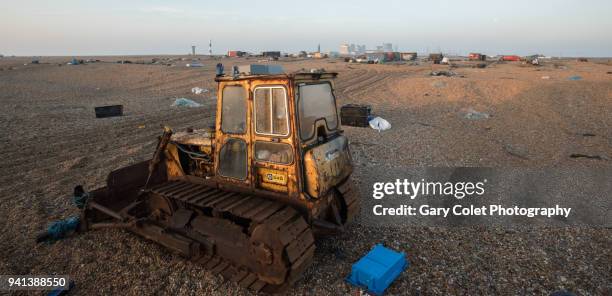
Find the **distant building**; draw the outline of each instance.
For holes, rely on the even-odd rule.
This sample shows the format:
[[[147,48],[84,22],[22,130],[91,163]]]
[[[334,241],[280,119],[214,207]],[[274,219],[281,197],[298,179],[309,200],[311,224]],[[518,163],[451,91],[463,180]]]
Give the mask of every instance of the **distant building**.
[[[316,52],[312,54],[312,57],[318,59],[327,58],[328,56],[327,54],[319,52]]]
[[[364,45],[356,45],[355,49],[354,50],[356,54],[364,54],[366,51],[366,46]]]
[[[384,53],[384,57],[383,61],[386,62],[397,61],[401,60],[401,54],[398,52],[394,52],[390,51],[392,52],[386,52]]]
[[[364,45],[358,45],[345,43],[340,45],[339,52],[340,55],[361,55],[366,53],[366,46]]]
[[[431,53],[429,56],[429,60],[433,62],[435,64],[440,64],[442,60],[444,57],[442,53]]]
[[[263,53],[262,51],[262,56],[272,58],[280,58],[281,56],[281,55],[280,51],[264,51]]]
[[[393,47],[391,43],[383,43],[382,48],[383,51],[386,52],[393,52]]]
[[[403,52],[399,55],[401,56],[401,60],[408,61],[412,61],[417,59],[417,53],[415,52]]]
[[[242,57],[246,55],[246,52],[242,51],[233,50],[229,51],[228,50],[227,56],[230,57]]]
[[[480,53],[470,53],[468,57],[470,59],[468,60],[477,61],[485,61],[487,56]]]
[[[350,55],[351,53],[350,46],[347,44],[341,44],[339,50],[340,55]]]
[[[381,52],[375,51],[377,52],[372,52],[366,53],[366,55],[367,61],[371,61],[377,63],[385,60],[385,54]]]

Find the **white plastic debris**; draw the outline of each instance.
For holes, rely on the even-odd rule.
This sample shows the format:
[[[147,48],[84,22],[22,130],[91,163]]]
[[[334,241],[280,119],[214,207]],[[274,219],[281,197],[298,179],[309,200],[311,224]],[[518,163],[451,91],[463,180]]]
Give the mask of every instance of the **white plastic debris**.
[[[443,57],[442,61],[441,59],[441,64],[449,64],[450,61],[448,57]]]
[[[474,108],[469,108],[466,113],[465,116],[466,119],[477,120],[483,119],[487,119],[491,116],[487,113],[483,112],[479,112],[473,109]]]
[[[198,95],[203,93],[207,93],[208,91],[208,89],[204,89],[199,87],[193,87],[191,90],[191,92]]]
[[[171,106],[174,107],[200,107],[203,105],[192,100],[185,98],[177,98]]]
[[[387,130],[391,128],[391,124],[386,120],[380,117],[376,117],[372,119],[369,122],[370,127],[374,129],[380,131],[378,132]]]

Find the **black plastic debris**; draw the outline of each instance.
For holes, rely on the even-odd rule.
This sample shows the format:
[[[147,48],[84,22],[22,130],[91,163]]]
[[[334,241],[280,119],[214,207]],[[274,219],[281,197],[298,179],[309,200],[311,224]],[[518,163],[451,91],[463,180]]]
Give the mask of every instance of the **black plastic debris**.
[[[346,105],[342,106],[340,111],[341,123],[343,126],[368,127],[371,114],[371,105],[351,104]]]
[[[82,185],[77,185],[74,189],[73,200],[74,204],[80,209],[84,208],[89,198],[89,193],[85,191]]]
[[[598,155],[590,155],[575,153],[570,155],[571,158],[584,158],[591,159],[602,160],[602,157]]]
[[[109,117],[122,116],[123,114],[123,106],[121,105],[109,105],[111,106],[107,106],[95,107],[95,110],[96,118],[104,118]]]

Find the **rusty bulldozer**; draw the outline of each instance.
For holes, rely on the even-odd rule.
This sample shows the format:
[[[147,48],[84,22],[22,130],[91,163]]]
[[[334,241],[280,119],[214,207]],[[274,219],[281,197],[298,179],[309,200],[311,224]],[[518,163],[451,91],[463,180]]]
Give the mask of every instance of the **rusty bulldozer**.
[[[90,192],[82,213],[80,227],[82,231],[111,227],[121,227],[162,245],[251,290],[270,292],[282,291],[294,282],[312,262],[315,248],[315,235],[338,233],[359,211],[359,200],[350,178],[353,169],[348,140],[341,130],[332,83],[337,73],[269,73],[242,68],[234,68],[232,75],[217,74],[218,92],[215,128],[193,129],[174,133],[169,127],[165,129],[151,160],[113,171],[108,176],[106,186]]]

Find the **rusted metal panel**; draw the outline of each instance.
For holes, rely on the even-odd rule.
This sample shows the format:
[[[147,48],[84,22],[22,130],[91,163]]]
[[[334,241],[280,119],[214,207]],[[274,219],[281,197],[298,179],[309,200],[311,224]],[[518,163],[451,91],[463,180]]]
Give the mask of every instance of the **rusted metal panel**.
[[[313,148],[306,152],[304,158],[304,162],[306,182],[306,191],[312,197],[321,197],[352,173],[351,157],[348,148],[348,141],[345,136],[340,136],[335,139],[317,147]]]

